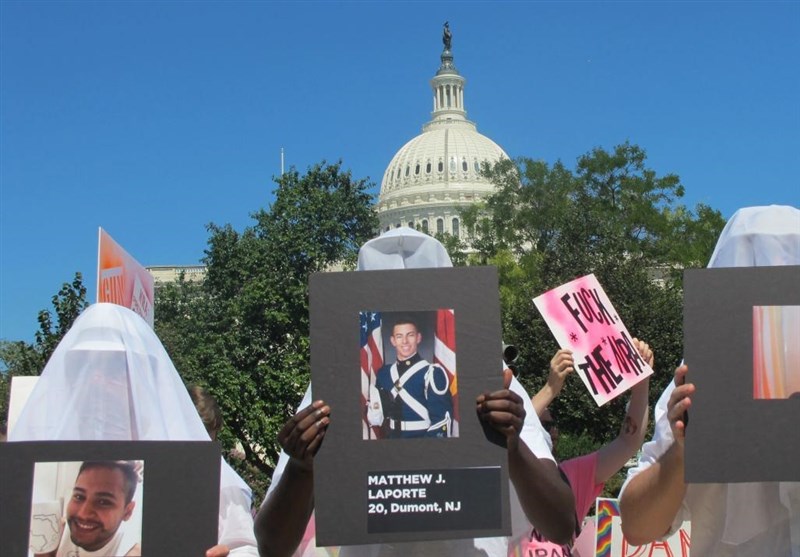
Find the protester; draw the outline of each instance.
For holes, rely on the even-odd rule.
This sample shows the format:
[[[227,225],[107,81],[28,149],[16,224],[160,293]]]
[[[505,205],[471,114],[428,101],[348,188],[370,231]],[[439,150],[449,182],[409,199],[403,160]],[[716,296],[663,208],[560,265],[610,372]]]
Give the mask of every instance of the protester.
[[[81,314],[54,351],[9,437],[9,441],[80,440],[210,440],[181,379],[161,343],[150,326],[131,310],[114,304],[93,304]],[[250,489],[225,462],[221,461],[219,524],[219,545],[208,550],[207,557],[257,556],[252,520]]]
[[[575,499],[577,519],[583,521],[603,488],[606,481],[619,471],[623,466],[641,447],[647,426],[649,408],[648,404],[649,376],[631,388],[631,396],[619,434],[614,440],[592,453],[561,462],[560,467],[568,479]],[[557,446],[559,433],[557,424],[550,411],[549,406],[561,392],[568,376],[576,370],[571,350],[561,349],[551,359],[547,382],[531,400],[544,428],[550,433],[553,446],[553,453],[557,453]],[[521,547],[523,555],[567,556],[572,554],[569,547],[550,542],[534,527]],[[653,352],[646,342],[632,339],[643,360],[652,368],[654,364]]]
[[[512,528],[517,535],[524,534],[525,518],[554,539],[567,543],[576,530],[573,498],[567,484],[560,476],[540,424],[528,396],[509,370],[504,370],[503,389],[477,397],[476,408],[481,418],[506,435],[511,482]],[[312,401],[310,385],[298,411],[286,424],[278,437],[283,449],[266,498],[256,518],[256,535],[262,557],[288,556],[294,554],[301,542],[310,544],[299,551],[313,551],[312,540],[302,538],[314,508],[313,478],[314,474],[314,456],[319,449],[331,419],[331,408],[321,400]],[[398,269],[453,266],[443,245],[432,237],[404,227],[394,229],[362,246],[359,255],[358,270]],[[506,557],[509,541],[505,538],[476,538],[433,542],[382,544],[342,547],[339,557],[438,556],[473,556]]]
[[[645,444],[637,466],[631,470],[621,493],[620,506],[623,533],[632,544],[641,544],[670,535],[686,520],[691,520],[691,549],[693,557],[718,556],[752,557],[759,556],[779,557],[800,555],[800,483],[773,482],[686,484],[684,480],[684,442],[687,425],[684,417],[694,402],[695,384],[686,382],[688,367],[682,364],[676,369],[674,379],[660,397],[655,410],[655,430],[653,439]],[[723,229],[708,267],[734,267],[800,265],[800,210],[789,206],[745,207],[736,212]]]

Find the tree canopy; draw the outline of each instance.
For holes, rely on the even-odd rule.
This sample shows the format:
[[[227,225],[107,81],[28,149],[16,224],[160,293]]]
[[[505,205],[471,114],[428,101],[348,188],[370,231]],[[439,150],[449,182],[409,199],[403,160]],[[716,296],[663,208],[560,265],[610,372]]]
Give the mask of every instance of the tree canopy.
[[[471,206],[461,214],[464,229],[470,231],[470,243],[449,235],[440,236],[456,265],[487,264],[498,266],[504,342],[518,346],[520,377],[532,395],[545,383],[550,359],[558,347],[531,300],[537,295],[587,273],[595,273],[631,333],[647,341],[655,349],[656,375],[650,388],[653,403],[682,357],[682,268],[704,266],[725,223],[719,212],[702,204],[691,210],[679,203],[685,191],[676,174],[659,175],[647,166],[645,151],[627,142],[608,151],[597,147],[578,159],[573,170],[559,161],[552,164],[526,158],[483,167],[497,189],[483,204]],[[203,385],[218,400],[226,423],[219,437],[227,450],[240,443],[245,457],[233,463],[260,496],[264,494],[279,451],[277,432],[294,411],[310,378],[308,280],[311,273],[335,269],[353,269],[359,246],[379,229],[367,180],[355,179],[337,163],[321,162],[301,174],[293,168],[277,179],[273,204],[252,214],[253,223],[240,232],[229,225],[210,224],[204,262],[208,270],[204,282],[192,282],[184,279],[159,287],[156,297],[155,328],[185,382]],[[0,419],[6,420],[9,377],[17,374],[38,375],[58,342],[87,304],[80,273],[53,297],[54,312],[42,310],[34,343],[0,341]],[[623,414],[623,399],[598,410],[579,378],[571,379],[551,408],[560,419],[562,459],[585,453],[616,436]]]
[[[560,162],[552,164],[526,158],[515,161],[504,160],[483,169],[498,189],[483,204],[470,207],[462,216],[466,229],[473,231],[473,253],[466,253],[470,261],[499,267],[504,341],[516,345],[521,353],[516,366],[531,395],[546,382],[549,361],[559,347],[532,302],[533,297],[583,275],[594,272],[632,335],[647,341],[654,348],[657,372],[651,383],[651,402],[656,400],[682,356],[682,310],[681,269],[706,264],[725,221],[719,212],[701,204],[693,211],[678,203],[685,191],[676,174],[660,176],[646,165],[646,151],[627,142],[609,151],[597,148],[579,158],[573,171]],[[573,376],[551,408],[559,418],[562,433],[561,458],[582,455],[617,435],[623,414],[624,396],[598,410],[579,378]]]
[[[269,208],[253,212],[254,224],[239,233],[229,225],[209,225],[209,237],[204,262],[207,266],[206,280],[199,284],[183,280],[161,288],[156,297],[156,330],[185,381],[204,385],[218,401],[226,423],[220,438],[228,449],[237,441],[244,447],[245,459],[236,466],[262,495],[278,456],[277,433],[287,418],[293,414],[309,380],[309,342],[308,281],[310,274],[335,267],[353,268],[360,244],[372,237],[378,225],[369,193],[370,182],[355,179],[338,164],[321,163],[311,167],[303,176],[293,168],[276,180],[275,200]]]
[[[74,321],[87,306],[86,291],[80,272],[76,272],[71,282],[65,282],[51,300],[55,314],[47,309],[41,310],[38,315],[39,328],[35,334],[35,340],[33,344],[22,341],[14,341],[0,340],[0,400],[0,422],[7,423],[10,383],[13,376],[39,376],[50,356],[62,338],[71,327]]]

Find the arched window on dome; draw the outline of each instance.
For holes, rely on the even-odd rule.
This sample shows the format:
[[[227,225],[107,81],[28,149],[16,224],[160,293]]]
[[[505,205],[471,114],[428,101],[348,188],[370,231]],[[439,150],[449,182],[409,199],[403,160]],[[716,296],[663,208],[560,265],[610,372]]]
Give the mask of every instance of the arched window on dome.
[[[479,175],[481,174],[481,167],[479,161],[476,159],[474,159],[474,165],[473,163],[475,173]]]
[[[444,164],[442,159],[440,159],[438,163],[438,167],[437,168],[439,173],[442,173],[444,169]]]
[[[417,162],[415,168],[415,175],[417,175],[417,177],[420,173],[420,164],[421,163]]]
[[[410,169],[410,165],[407,165],[405,169],[405,177],[408,177],[409,175]]]
[[[466,173],[468,170],[468,163],[466,157],[463,157],[462,160],[462,171]]]
[[[451,173],[452,173],[456,172],[457,168],[457,164],[455,155],[450,157],[449,165],[449,169]]]
[[[396,176],[398,180],[399,179],[401,175],[401,169],[398,165],[397,172]]]
[[[452,221],[452,235],[457,238],[459,238],[459,222],[458,218],[453,218]]]
[[[426,166],[426,174],[430,174],[432,170],[432,164],[430,160],[428,160]]]
[[[422,232],[427,234],[429,232],[428,221],[427,219],[423,219],[421,223],[422,227]]]
[[[443,234],[444,232],[444,219],[440,218],[438,218],[436,222],[436,226],[437,234]]]
[[[395,226],[395,228],[399,228],[403,225],[401,223],[397,223]]]
[[[408,223],[408,227],[413,229],[415,228],[414,223],[413,221],[409,221]]]

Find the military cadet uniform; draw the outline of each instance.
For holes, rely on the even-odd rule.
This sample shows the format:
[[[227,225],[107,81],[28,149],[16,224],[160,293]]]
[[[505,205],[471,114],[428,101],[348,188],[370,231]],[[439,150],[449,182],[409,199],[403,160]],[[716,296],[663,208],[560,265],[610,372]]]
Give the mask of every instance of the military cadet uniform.
[[[417,353],[407,360],[400,360],[390,365],[384,365],[377,374],[375,385],[380,395],[384,419],[383,423],[385,436],[391,438],[449,437],[452,425],[453,407],[448,374],[441,366],[429,363]]]

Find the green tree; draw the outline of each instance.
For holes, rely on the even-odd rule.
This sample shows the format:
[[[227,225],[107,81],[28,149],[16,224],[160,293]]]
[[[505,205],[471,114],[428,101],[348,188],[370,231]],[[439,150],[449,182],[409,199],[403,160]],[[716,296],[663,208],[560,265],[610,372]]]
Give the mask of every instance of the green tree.
[[[356,180],[338,164],[319,163],[302,176],[294,168],[278,178],[273,205],[253,213],[254,224],[240,233],[228,225],[211,225],[205,260],[208,272],[202,284],[181,280],[160,290],[156,299],[156,330],[186,382],[202,384],[214,395],[223,411],[226,426],[221,439],[228,449],[237,440],[243,445],[246,459],[235,466],[262,496],[279,453],[276,434],[295,409],[309,380],[309,340],[308,281],[310,274],[334,268],[354,268],[358,247],[378,229],[367,180]]]
[[[471,261],[498,266],[505,341],[515,344],[521,352],[516,366],[530,393],[535,393],[545,382],[550,359],[558,347],[552,335],[531,301],[535,296],[585,274],[595,273],[631,333],[649,342],[656,353],[656,375],[650,385],[653,402],[669,379],[682,354],[682,295],[680,281],[655,279],[674,278],[676,269],[704,265],[724,224],[719,212],[701,204],[694,213],[678,203],[685,191],[675,174],[660,176],[646,166],[646,151],[627,142],[609,151],[597,148],[579,158],[573,171],[560,162],[552,164],[530,159],[504,160],[485,170],[497,189],[483,204],[474,206],[461,214],[466,230],[475,231]],[[561,446],[566,452],[598,446],[616,436],[624,411],[624,396],[599,411],[577,376],[569,381],[553,406],[567,442]],[[562,453],[563,459],[575,455]]]
[[[81,312],[87,307],[86,292],[81,273],[77,271],[72,281],[63,283],[57,294],[52,297],[53,312],[47,309],[41,310],[38,315],[39,328],[35,334],[35,340],[33,344],[22,341],[14,341],[0,340],[0,402],[0,422],[7,422],[8,401],[11,377],[18,375],[23,376],[40,375],[51,354]]]

